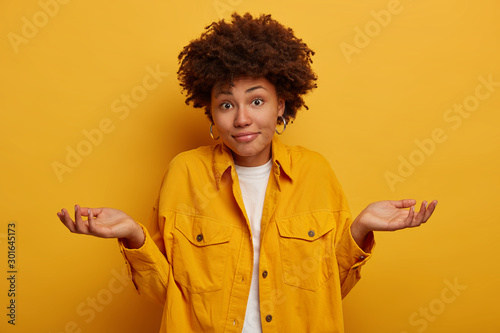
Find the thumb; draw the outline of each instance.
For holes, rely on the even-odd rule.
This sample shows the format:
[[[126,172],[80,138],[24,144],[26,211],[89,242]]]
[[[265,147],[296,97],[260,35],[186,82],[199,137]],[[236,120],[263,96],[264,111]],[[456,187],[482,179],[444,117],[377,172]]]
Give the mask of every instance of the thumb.
[[[92,211],[93,216],[96,217],[102,212],[103,208],[96,208],[84,207],[80,207],[81,215],[84,216],[88,217],[89,215],[89,210]]]
[[[397,208],[407,208],[415,205],[416,204],[416,200],[412,199],[405,199],[401,200],[391,201],[392,204]]]

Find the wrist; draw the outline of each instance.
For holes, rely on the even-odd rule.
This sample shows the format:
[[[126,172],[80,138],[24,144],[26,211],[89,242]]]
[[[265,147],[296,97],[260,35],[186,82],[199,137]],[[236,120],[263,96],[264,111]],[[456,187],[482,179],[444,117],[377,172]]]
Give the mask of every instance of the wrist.
[[[351,226],[351,230],[355,229],[355,232],[361,234],[366,235],[371,231],[372,231],[369,226],[368,227],[364,221],[367,218],[364,218],[364,212],[361,212],[355,219],[352,224]]]
[[[354,221],[351,226],[351,234],[354,240],[360,248],[364,248],[366,236],[372,231],[363,224],[360,218],[361,214]]]
[[[126,247],[130,249],[136,249],[141,248],[145,241],[145,237],[144,232],[142,228],[139,224],[134,221],[134,227],[131,229],[133,230],[130,234],[130,235],[124,238],[124,242]]]

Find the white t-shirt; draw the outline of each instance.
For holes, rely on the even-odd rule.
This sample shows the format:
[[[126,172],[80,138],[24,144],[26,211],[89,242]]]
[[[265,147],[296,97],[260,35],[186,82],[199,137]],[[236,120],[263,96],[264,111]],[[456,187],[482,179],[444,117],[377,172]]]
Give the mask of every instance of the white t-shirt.
[[[266,190],[269,177],[272,165],[272,160],[269,160],[265,165],[254,167],[249,167],[235,166],[246,212],[251,226],[254,252],[254,259],[253,272],[250,290],[243,327],[243,333],[249,333],[262,332],[260,316],[259,295],[259,265],[260,243],[260,235],[261,221]]]

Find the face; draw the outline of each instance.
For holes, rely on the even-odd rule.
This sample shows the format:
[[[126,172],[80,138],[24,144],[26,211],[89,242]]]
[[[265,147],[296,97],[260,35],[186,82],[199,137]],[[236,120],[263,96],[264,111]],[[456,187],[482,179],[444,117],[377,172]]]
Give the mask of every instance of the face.
[[[234,87],[230,85],[213,87],[211,95],[211,108],[215,131],[223,141],[232,151],[235,164],[242,166],[258,166],[267,163],[271,156],[271,143],[279,116],[283,115],[285,103],[283,99],[278,99],[274,85],[264,78],[239,77],[233,80]]]

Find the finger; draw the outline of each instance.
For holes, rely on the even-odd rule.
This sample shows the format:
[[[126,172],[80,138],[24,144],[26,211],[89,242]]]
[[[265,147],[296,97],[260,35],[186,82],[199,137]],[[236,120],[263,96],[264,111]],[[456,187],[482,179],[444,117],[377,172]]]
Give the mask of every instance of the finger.
[[[86,217],[90,216],[89,213],[90,210],[95,218],[97,218],[100,213],[102,212],[103,208],[96,208],[84,207],[80,207],[81,215]]]
[[[79,207],[80,212],[81,216],[89,217],[88,210],[91,208],[87,207]]]
[[[88,228],[84,221],[83,220],[81,215],[80,208],[78,205],[75,205],[75,223],[77,232],[81,233],[85,233],[84,234],[88,232]]]
[[[64,223],[64,214],[62,210],[58,212],[57,211],[57,215],[60,221]]]
[[[91,208],[88,208],[84,210],[88,217],[88,229],[91,234],[95,234],[95,229],[96,229],[94,217],[93,213]]]
[[[425,223],[430,217],[434,211],[437,205],[437,201],[435,200],[431,202],[427,208],[426,213],[425,211],[424,219],[422,223]]]
[[[412,199],[404,199],[402,200],[398,200],[390,201],[392,205],[393,205],[397,208],[407,208],[412,206],[416,204],[416,200]]]
[[[423,201],[422,203],[419,211],[415,217],[413,222],[412,223],[412,227],[415,227],[420,225],[424,219],[424,215],[426,211],[427,201]]]
[[[407,227],[411,227],[412,221],[413,223],[414,215],[414,206],[411,206],[409,211],[408,215],[404,221],[404,226]]]
[[[70,217],[68,212],[64,209],[62,209],[60,214],[57,215],[60,216],[60,219],[65,226],[70,230],[70,232],[74,233],[76,232],[76,228],[74,223]]]

